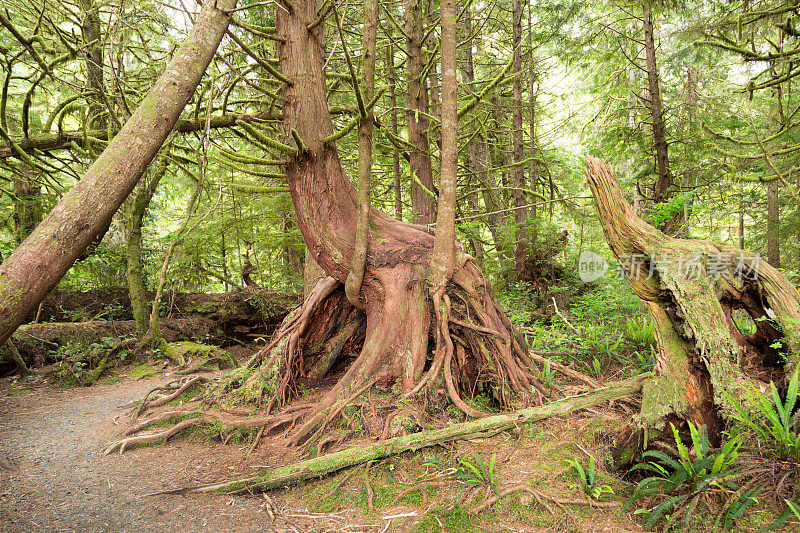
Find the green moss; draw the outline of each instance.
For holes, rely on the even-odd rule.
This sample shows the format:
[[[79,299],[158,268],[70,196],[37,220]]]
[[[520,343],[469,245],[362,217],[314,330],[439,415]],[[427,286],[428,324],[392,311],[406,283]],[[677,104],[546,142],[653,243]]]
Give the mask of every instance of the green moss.
[[[130,377],[134,379],[142,379],[156,375],[160,372],[158,369],[147,363],[143,363],[134,366],[130,371]]]
[[[421,520],[415,525],[412,531],[416,532],[425,533],[442,529],[448,533],[459,532],[464,532],[481,531],[481,529],[472,523],[472,515],[462,506],[457,506],[450,508],[447,506],[441,506],[431,511]]]
[[[196,398],[198,393],[194,391],[190,389],[185,391],[175,398],[168,403],[168,405],[173,406],[181,406],[186,403]]]

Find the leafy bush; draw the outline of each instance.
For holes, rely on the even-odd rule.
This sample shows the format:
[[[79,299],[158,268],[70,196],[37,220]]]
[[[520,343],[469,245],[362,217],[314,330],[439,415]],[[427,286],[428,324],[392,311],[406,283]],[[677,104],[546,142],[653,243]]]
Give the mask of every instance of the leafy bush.
[[[641,301],[631,290],[625,280],[612,279],[595,284],[591,290],[586,291],[576,297],[573,304],[569,310],[571,315],[575,320],[574,325],[589,324],[599,326],[607,326],[619,327],[631,316],[641,315],[645,310]]]

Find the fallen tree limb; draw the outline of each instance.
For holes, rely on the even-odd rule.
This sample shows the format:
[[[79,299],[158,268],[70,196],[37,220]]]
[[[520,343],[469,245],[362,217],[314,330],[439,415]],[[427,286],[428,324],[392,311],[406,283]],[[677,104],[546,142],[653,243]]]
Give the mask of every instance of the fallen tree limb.
[[[522,423],[531,423],[554,416],[564,416],[579,410],[635,394],[641,390],[643,383],[653,374],[647,373],[587,394],[563,399],[549,404],[485,417],[436,430],[426,431],[359,446],[282,467],[269,469],[249,476],[212,484],[166,491],[159,494],[169,494],[189,492],[224,492],[236,494],[263,491],[328,475],[344,468],[408,451],[414,451],[446,442],[464,438],[478,434],[495,434],[515,427]]]
[[[557,371],[567,376],[582,382],[596,389],[602,386],[599,382],[586,375],[576,371],[551,359],[548,359],[541,356],[539,352],[532,351],[528,353],[534,361],[541,364],[549,363],[552,369]]]

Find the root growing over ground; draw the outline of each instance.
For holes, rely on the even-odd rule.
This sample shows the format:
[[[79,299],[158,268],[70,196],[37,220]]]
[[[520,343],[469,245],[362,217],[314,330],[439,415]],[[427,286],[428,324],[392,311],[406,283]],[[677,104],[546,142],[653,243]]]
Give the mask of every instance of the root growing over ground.
[[[332,277],[322,278],[302,305],[288,315],[270,343],[224,380],[204,387],[203,408],[163,413],[128,430],[133,435],[155,424],[174,419],[177,425],[145,436],[131,436],[111,446],[109,450],[166,439],[190,427],[210,423],[222,424],[225,428],[258,427],[257,441],[264,435],[281,433],[286,445],[317,443],[320,450],[330,442],[321,438],[338,418],[349,418],[345,411],[362,405],[361,420],[349,425],[367,427],[363,410],[381,404],[391,412],[381,418],[385,425],[375,434],[384,439],[421,428],[424,416],[402,406],[413,399],[423,412],[449,403],[473,419],[488,415],[469,400],[481,394],[494,406],[505,408],[537,405],[556,396],[553,390],[545,386],[523,339],[515,334],[511,324],[494,299],[491,286],[470,257],[466,255],[445,291],[429,296],[411,268],[399,277],[397,267],[380,282],[386,288],[379,302],[369,302],[364,312],[348,303],[342,284]],[[157,400],[144,400],[136,414],[169,402],[200,381],[191,380]],[[357,405],[356,398],[374,389],[381,394],[380,398]],[[305,392],[320,386],[330,389],[311,401],[301,397]],[[225,413],[225,417],[212,409],[212,405]]]

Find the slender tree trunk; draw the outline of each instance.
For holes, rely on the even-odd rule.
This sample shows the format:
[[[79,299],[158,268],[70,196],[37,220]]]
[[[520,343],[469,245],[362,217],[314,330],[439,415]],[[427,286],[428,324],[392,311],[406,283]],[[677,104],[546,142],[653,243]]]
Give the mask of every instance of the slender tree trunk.
[[[139,189],[127,220],[126,267],[126,276],[131,303],[132,313],[136,326],[137,338],[142,338],[149,331],[149,305],[148,305],[142,252],[143,246],[142,228],[145,215],[159,182],[167,172],[168,158],[164,156],[150,170],[150,180],[141,181],[137,188]]]
[[[206,2],[188,39],[130,119],[80,180],[62,199],[33,232],[0,267],[0,342],[4,342],[50,291],[105,226],[136,185],[174,126],[182,110],[193,94],[227,27],[228,19],[227,11],[235,7],[235,0],[219,0],[215,3]]]
[[[410,161],[412,213],[412,222],[419,224],[432,223],[435,215],[434,188],[428,133],[429,121],[428,93],[423,75],[425,60],[422,46],[423,30],[422,0],[405,0],[405,30],[408,37],[407,44],[407,81],[408,91],[406,105],[408,109],[407,122],[409,143],[416,148],[410,151]]]
[[[648,91],[650,106],[657,172],[658,176],[654,190],[654,203],[660,203],[665,202],[670,198],[672,179],[670,174],[666,136],[663,114],[663,106],[659,80],[659,72],[656,57],[656,47],[654,37],[654,24],[649,0],[645,0],[642,5],[643,9],[644,49],[645,49]]]
[[[529,141],[530,145],[529,182],[531,191],[535,193],[538,186],[538,179],[536,171],[536,158],[539,148],[536,131],[536,91],[537,73],[535,61],[533,41],[532,2],[528,1],[528,31],[527,42],[529,50],[528,64],[529,116]],[[529,234],[531,246],[535,247],[538,239],[537,214],[537,207],[534,202],[530,212],[531,222],[529,225]]]
[[[103,47],[101,25],[97,0],[80,0],[80,8],[83,19],[81,27],[82,35],[85,46],[85,61],[87,76],[87,85],[89,94],[87,124],[89,129],[96,129],[105,130],[107,126],[107,111],[103,103],[105,99],[105,91],[103,79]]]
[[[389,24],[388,34],[389,44],[387,48],[387,55],[386,59],[387,69],[387,77],[389,81],[390,112],[391,128],[392,133],[396,138],[398,135],[398,121],[397,112],[396,83],[397,79],[394,62],[394,48],[392,30]],[[395,218],[399,220],[403,220],[402,187],[400,173],[400,160],[399,149],[395,146],[392,151],[392,171],[393,181]]]
[[[740,203],[738,213],[738,238],[739,248],[744,249],[745,237],[744,207],[740,197]]]
[[[345,293],[351,305],[363,310],[363,304],[360,300],[361,287],[365,273],[369,231],[370,194],[371,186],[373,118],[371,110],[361,111],[358,139],[359,150],[356,231],[354,247],[354,255],[345,285]],[[377,0],[365,0],[364,5],[363,43],[362,63],[363,81],[361,85],[363,104],[372,100],[375,90],[375,63],[377,20]]]
[[[441,97],[439,93],[440,80],[439,77],[439,63],[438,59],[435,27],[437,20],[437,13],[433,0],[426,0],[426,5],[425,9],[426,19],[429,28],[422,27],[428,33],[428,37],[424,45],[430,53],[426,57],[428,72],[428,79],[427,86],[429,90],[429,101],[428,108],[434,124],[438,123],[441,124]],[[441,150],[441,128],[433,128],[432,129],[433,138],[431,143],[435,145]],[[432,166],[435,171],[435,161],[432,161]]]
[[[508,168],[509,162],[505,148],[510,140],[503,136],[504,127],[501,109],[497,96],[493,95],[490,100],[491,104],[491,127],[487,133],[485,158],[487,171],[482,175],[485,179],[484,202],[488,212],[489,226],[501,263],[505,264],[506,260],[510,262],[514,261],[514,243],[513,237],[508,230],[510,214],[506,212],[498,213],[497,211],[506,210],[509,205],[509,197],[507,193],[507,172],[503,171],[499,172],[502,188],[498,187],[496,172],[487,169],[499,167]],[[513,263],[509,268],[514,268]]]
[[[13,179],[14,191],[16,197],[13,201],[14,236],[17,244],[21,244],[36,227],[42,219],[41,192],[41,187],[37,181],[37,170],[23,163],[19,171],[19,175],[15,175]]]
[[[527,230],[528,222],[528,208],[523,207],[526,203],[525,190],[526,184],[523,160],[522,80],[522,66],[521,33],[522,11],[521,0],[512,0],[512,46],[514,55],[512,71],[514,76],[512,107],[512,194],[514,202],[515,238],[515,249],[514,253],[517,276],[519,280],[530,281],[530,274],[526,266],[529,251]]]
[[[779,228],[780,224],[780,209],[779,204],[780,182],[776,179],[767,184],[767,260],[774,268],[780,268],[781,264],[780,257]]]
[[[471,9],[467,6],[463,15],[464,27],[464,35],[467,42],[463,48],[464,58],[462,65],[463,88],[470,94],[475,93],[474,62],[472,49],[474,45]],[[466,166],[469,171],[470,186],[480,189],[485,188],[485,180],[481,173],[481,165],[484,171],[482,145],[485,141],[481,133],[476,133],[470,138],[466,155]],[[483,245],[480,239],[478,228],[473,228],[471,239],[475,253],[476,260],[483,269]],[[478,213],[480,209],[478,189],[469,194],[469,205],[472,213]]]
[[[433,292],[444,291],[445,285],[454,272],[456,260],[455,231],[455,218],[457,203],[456,194],[458,150],[457,111],[457,90],[458,84],[456,70],[456,13],[455,0],[441,0],[441,30],[442,98],[442,154],[440,190],[437,214],[437,223],[432,262],[431,284]]]

